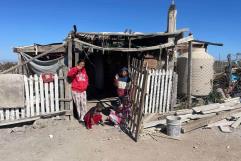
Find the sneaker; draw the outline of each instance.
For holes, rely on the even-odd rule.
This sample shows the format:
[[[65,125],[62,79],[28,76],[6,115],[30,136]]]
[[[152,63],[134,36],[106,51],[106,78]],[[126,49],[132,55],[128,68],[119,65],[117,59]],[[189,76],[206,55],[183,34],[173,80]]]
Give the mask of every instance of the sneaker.
[[[81,119],[78,120],[79,123],[83,123],[85,121]]]
[[[102,121],[100,121],[99,124],[103,126],[104,126],[104,122]]]
[[[85,127],[85,122],[80,120],[79,119],[79,124]]]

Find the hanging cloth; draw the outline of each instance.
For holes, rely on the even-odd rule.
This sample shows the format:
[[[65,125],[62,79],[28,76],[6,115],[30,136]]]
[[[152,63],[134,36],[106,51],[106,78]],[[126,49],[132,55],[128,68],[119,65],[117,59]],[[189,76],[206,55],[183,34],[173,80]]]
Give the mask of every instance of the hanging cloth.
[[[39,75],[43,73],[56,73],[60,68],[64,66],[64,59],[63,57],[55,59],[43,61],[38,59],[35,59],[29,63],[28,64],[29,67],[31,71],[35,74]],[[32,58],[31,56],[24,53],[21,53],[21,54],[23,57],[25,61],[27,61]]]

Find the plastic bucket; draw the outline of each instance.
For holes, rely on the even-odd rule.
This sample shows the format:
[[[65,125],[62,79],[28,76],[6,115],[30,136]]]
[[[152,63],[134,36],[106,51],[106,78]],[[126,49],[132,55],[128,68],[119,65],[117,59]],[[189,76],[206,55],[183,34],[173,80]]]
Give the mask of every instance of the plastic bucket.
[[[166,118],[167,124],[167,129],[166,127],[167,131],[167,135],[173,137],[179,137],[181,132],[181,118],[177,116],[169,116]]]

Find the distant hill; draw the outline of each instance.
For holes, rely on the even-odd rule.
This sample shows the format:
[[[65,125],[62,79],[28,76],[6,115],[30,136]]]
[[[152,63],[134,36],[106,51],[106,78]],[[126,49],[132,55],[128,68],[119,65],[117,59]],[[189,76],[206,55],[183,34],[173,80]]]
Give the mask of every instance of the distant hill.
[[[17,65],[17,62],[5,61],[1,61],[0,64],[0,72],[4,71],[8,69],[13,66]]]

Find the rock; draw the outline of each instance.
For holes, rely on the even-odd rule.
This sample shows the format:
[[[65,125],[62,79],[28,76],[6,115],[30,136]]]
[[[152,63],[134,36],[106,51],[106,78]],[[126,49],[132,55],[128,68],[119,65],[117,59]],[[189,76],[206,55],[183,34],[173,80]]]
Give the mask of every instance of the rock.
[[[34,129],[38,129],[45,128],[47,127],[49,123],[48,119],[38,119],[40,120],[36,120],[32,126]]]
[[[50,139],[53,139],[54,136],[51,134],[49,136]]]
[[[18,127],[12,128],[8,130],[8,133],[19,133],[17,132],[21,133],[25,132],[26,128],[25,130],[25,126],[21,126],[23,127]]]

